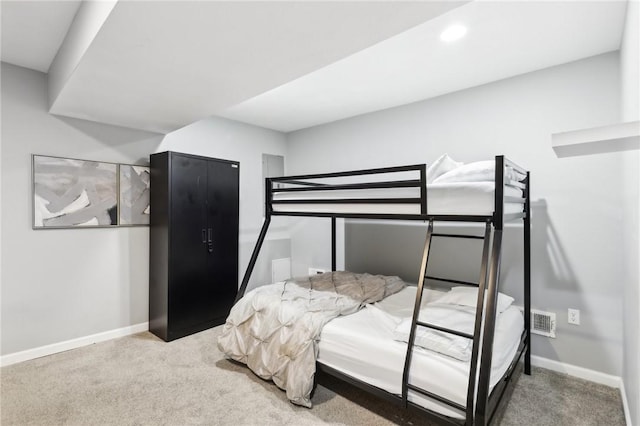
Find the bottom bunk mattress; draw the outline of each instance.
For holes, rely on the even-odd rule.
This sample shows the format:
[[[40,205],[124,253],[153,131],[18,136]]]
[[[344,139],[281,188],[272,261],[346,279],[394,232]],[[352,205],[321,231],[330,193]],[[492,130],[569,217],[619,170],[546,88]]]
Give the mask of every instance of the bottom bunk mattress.
[[[351,315],[339,317],[324,326],[320,338],[318,362],[359,380],[396,395],[401,395],[406,343],[394,340],[394,331],[400,320],[411,316],[415,301],[416,287],[410,286],[394,295]],[[415,347],[410,374],[410,383],[465,406],[470,363],[428,350]],[[524,326],[523,316],[517,307],[511,306],[497,316],[490,386],[494,387],[505,373],[517,352]],[[464,418],[463,414],[453,408],[410,391],[409,400],[423,407],[449,417]],[[423,304],[436,301],[445,293],[424,289]]]

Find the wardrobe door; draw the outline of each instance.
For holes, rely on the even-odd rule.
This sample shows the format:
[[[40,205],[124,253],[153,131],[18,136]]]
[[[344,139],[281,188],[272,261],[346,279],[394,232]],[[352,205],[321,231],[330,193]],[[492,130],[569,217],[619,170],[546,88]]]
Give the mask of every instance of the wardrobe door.
[[[237,293],[238,285],[238,245],[239,181],[239,163],[211,160],[208,167],[208,193],[207,197],[208,227],[211,231],[212,239],[208,247],[208,262],[207,266],[209,278],[212,285],[214,315],[222,323],[228,314]]]
[[[171,202],[170,235],[170,271],[168,323],[170,339],[180,337],[207,320],[210,316],[209,305],[212,297],[207,277],[206,221],[207,167],[208,162],[202,159],[173,154],[171,164]]]

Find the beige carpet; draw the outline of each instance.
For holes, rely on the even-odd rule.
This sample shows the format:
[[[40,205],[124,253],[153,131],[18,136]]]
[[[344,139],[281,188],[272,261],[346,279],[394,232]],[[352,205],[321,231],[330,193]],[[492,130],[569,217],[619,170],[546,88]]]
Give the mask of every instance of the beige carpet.
[[[18,425],[361,425],[427,425],[420,415],[411,415],[389,404],[340,382],[327,382],[338,393],[319,385],[313,399],[314,407],[310,409],[294,406],[287,401],[284,393],[273,385],[254,376],[246,367],[224,360],[214,343],[220,328],[216,328],[166,344],[148,332],[114,340],[2,368],[0,394],[1,426]],[[522,376],[517,385],[501,424],[506,425],[624,425],[621,401],[617,390],[535,368],[533,376]]]

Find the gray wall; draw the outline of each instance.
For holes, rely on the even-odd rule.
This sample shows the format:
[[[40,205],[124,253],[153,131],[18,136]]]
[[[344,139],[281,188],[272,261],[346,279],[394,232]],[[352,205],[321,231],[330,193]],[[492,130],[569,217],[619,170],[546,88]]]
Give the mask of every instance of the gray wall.
[[[286,143],[284,134],[223,119],[205,119],[164,136],[146,132],[55,116],[48,113],[46,76],[42,73],[2,63],[2,155],[1,159],[2,283],[1,296],[2,354],[9,354],[146,322],[148,318],[148,228],[85,229],[32,231],[31,223],[31,153],[124,163],[148,163],[149,153],[171,150],[240,161],[240,278],[244,272],[262,222],[262,153],[285,155]],[[274,221],[252,281],[258,283],[271,282],[271,258],[290,257],[290,243],[285,221]]]
[[[533,354],[615,375],[622,374],[622,292],[628,278],[623,272],[625,231],[620,208],[628,191],[638,183],[625,181],[621,163],[628,161],[637,168],[637,158],[629,153],[616,153],[559,159],[551,148],[550,134],[557,132],[615,123],[620,121],[619,62],[618,53],[611,53],[508,79],[429,100],[291,133],[287,161],[287,172],[293,174],[430,162],[446,151],[456,160],[467,162],[491,158],[502,153],[532,170],[533,224],[533,307],[557,312],[558,324],[557,340],[534,336]],[[319,263],[329,264],[328,227],[306,227],[299,224],[292,230],[293,264],[302,264],[312,258]],[[512,293],[517,292],[522,266],[505,258],[504,284]],[[567,325],[567,308],[580,308],[582,325],[578,327]],[[506,241],[505,254],[516,253],[521,244],[516,233]]]
[[[624,291],[624,335],[623,378],[629,406],[631,420],[632,424],[640,425],[640,288],[640,243],[638,226],[640,213],[638,186],[629,189],[623,207],[625,226],[627,233],[626,243],[624,247],[627,279]],[[625,29],[620,53],[621,63],[622,121],[628,121],[640,120],[640,3],[636,1],[628,1]],[[632,182],[638,182],[640,178],[638,167],[640,152],[635,151],[635,158],[627,160],[623,165],[625,172],[625,181]]]
[[[222,118],[210,117],[194,123],[167,135],[158,148],[158,151],[170,150],[238,161],[240,162],[240,236],[239,279],[241,280],[247,266],[263,221],[263,210],[262,154],[286,156],[286,136],[282,133]],[[258,263],[250,281],[251,285],[271,283],[271,260],[290,256],[290,245],[286,219],[272,221],[267,238],[258,258]]]
[[[397,275],[409,283],[418,283],[420,266],[426,235],[426,224],[421,222],[404,222],[348,220],[345,229],[345,269],[355,272],[366,272],[387,275]],[[429,256],[428,271],[429,275],[474,282],[478,282],[481,262],[482,240],[470,240],[433,238]],[[507,227],[504,233],[503,243],[508,247],[504,254],[502,275],[522,273],[523,267],[521,244],[522,240],[518,232],[522,233],[522,227]],[[469,225],[469,226],[437,224],[437,232],[483,235],[484,225]],[[516,279],[509,281],[510,287],[504,286],[500,290],[517,295],[521,293],[521,287]],[[443,286],[436,282],[428,282],[428,285]]]
[[[111,162],[136,163],[148,162],[148,156],[160,143],[161,135],[84,121],[53,116],[48,113],[46,75],[38,72],[2,63],[2,186],[1,190],[2,228],[2,265],[1,312],[2,354],[7,354],[146,322],[148,317],[148,227],[106,229],[32,230],[31,153]]]

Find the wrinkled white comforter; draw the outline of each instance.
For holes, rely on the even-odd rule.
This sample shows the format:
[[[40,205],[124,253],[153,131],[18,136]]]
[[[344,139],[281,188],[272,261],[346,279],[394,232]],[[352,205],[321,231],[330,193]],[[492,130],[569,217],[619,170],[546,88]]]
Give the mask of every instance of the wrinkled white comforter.
[[[355,274],[348,272],[330,272],[294,281],[289,281],[260,287],[246,294],[232,309],[218,340],[218,347],[227,357],[246,364],[260,378],[273,380],[278,387],[285,389],[290,402],[311,408],[310,396],[313,389],[318,339],[323,326],[336,316],[354,313],[367,303],[374,303],[404,288],[405,284],[397,277],[374,276],[367,274]]]

